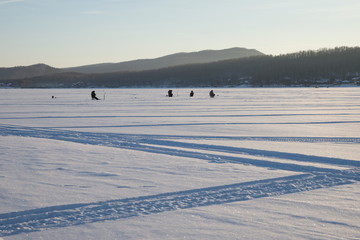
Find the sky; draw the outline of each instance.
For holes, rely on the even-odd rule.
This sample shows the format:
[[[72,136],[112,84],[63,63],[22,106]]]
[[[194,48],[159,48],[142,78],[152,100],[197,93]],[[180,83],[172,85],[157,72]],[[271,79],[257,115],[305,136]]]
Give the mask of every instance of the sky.
[[[54,67],[69,67],[100,63],[128,61],[138,59],[155,58],[174,53],[199,51],[209,49],[216,50],[237,47],[256,49],[266,54],[276,55],[308,50],[346,46],[360,46],[360,0],[354,0],[0,0],[0,67],[26,66],[39,63],[44,63]]]

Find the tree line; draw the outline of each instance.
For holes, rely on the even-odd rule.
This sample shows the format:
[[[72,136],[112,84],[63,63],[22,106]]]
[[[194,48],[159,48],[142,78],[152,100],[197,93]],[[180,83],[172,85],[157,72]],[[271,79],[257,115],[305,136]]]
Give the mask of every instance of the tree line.
[[[256,87],[265,86],[309,86],[321,84],[332,85],[343,83],[350,83],[360,85],[360,47],[339,47],[331,49],[322,49],[315,51],[303,51],[295,53],[275,56],[267,55],[228,60],[204,64],[199,64],[185,65],[154,70],[135,72],[126,72],[95,74],[63,73],[25,79],[8,81],[14,87],[107,87],[111,88],[124,87],[233,87],[243,85],[247,85]]]

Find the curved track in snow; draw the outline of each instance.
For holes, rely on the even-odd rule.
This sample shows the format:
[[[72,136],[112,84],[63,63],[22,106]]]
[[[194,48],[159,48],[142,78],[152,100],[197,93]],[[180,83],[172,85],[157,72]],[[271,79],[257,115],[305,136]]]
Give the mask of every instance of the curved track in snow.
[[[148,152],[166,155],[200,159],[211,162],[222,163],[229,162],[273,169],[278,169],[297,172],[292,176],[226,185],[146,196],[80,204],[61,205],[23,211],[0,214],[0,236],[2,237],[16,234],[77,225],[108,220],[113,220],[196,207],[227,203],[281,195],[332,187],[360,181],[360,162],[344,159],[255,149],[181,142],[182,138],[187,140],[214,139],[225,139],[243,141],[306,142],[324,142],[360,144],[360,138],[331,138],[309,137],[220,137],[202,136],[197,137],[181,136],[148,135],[101,133],[62,130],[55,128],[36,128],[11,125],[0,125],[0,135],[7,136],[17,136],[48,139],[94,145]],[[291,163],[271,160],[271,158],[291,160]],[[324,164],[324,166],[313,166],[300,163],[317,163]],[[338,169],[325,166],[340,166],[346,169]]]

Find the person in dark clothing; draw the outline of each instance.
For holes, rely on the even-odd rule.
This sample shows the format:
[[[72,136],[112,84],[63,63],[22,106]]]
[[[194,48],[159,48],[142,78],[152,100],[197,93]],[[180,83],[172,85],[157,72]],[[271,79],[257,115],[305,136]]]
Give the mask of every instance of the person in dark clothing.
[[[209,93],[209,96],[212,98],[216,97],[215,96],[215,94],[212,89]]]
[[[172,90],[168,90],[168,97],[173,97],[173,95]]]
[[[194,92],[192,90],[190,93],[190,97],[193,97],[194,96]]]
[[[92,100],[99,100],[96,96],[96,94],[94,90],[93,92],[92,90],[91,95]]]

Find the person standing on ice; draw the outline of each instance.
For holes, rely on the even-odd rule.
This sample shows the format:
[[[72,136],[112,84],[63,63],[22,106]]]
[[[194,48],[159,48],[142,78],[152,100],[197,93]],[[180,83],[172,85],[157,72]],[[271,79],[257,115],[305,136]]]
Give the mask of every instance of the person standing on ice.
[[[96,94],[94,90],[93,92],[92,90],[91,95],[92,100],[99,100],[96,96]]]
[[[215,96],[215,94],[212,89],[209,93],[209,96],[212,98],[216,97]]]
[[[190,93],[190,97],[193,97],[194,96],[194,92],[192,90]]]

